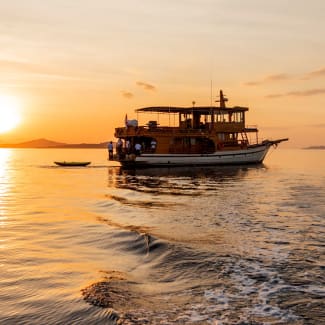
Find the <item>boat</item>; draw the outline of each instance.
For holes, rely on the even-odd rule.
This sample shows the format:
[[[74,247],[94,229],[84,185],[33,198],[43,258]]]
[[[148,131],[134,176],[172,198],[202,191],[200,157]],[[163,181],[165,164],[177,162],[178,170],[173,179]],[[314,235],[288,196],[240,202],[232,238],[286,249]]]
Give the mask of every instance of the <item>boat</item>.
[[[88,162],[83,162],[67,161],[54,161],[55,164],[59,166],[70,167],[79,167],[87,166],[92,162],[86,161]]]
[[[227,99],[220,89],[219,106],[204,106],[196,107],[194,101],[191,107],[171,107],[163,106],[147,107],[136,109],[137,115],[145,113],[153,115],[158,118],[149,120],[145,125],[138,125],[138,119],[128,120],[125,116],[125,126],[116,128],[114,136],[119,139],[116,146],[116,153],[112,159],[117,161],[124,167],[142,167],[189,166],[255,164],[262,163],[270,148],[284,141],[288,141],[288,137],[275,140],[259,140],[257,126],[247,126],[245,114],[250,108],[238,106],[230,107],[226,106]]]

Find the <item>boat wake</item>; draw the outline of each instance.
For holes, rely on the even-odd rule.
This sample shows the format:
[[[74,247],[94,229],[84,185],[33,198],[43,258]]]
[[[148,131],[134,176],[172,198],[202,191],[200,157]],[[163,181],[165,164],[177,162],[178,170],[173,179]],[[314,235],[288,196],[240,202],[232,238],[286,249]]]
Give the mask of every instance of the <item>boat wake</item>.
[[[122,254],[129,254],[137,257],[138,264],[128,272],[121,272],[117,270],[109,270],[101,271],[102,279],[81,290],[85,301],[95,306],[114,309],[115,324],[193,324],[303,324],[302,319],[313,310],[314,320],[321,322],[324,304],[321,299],[325,294],[324,288],[315,286],[310,282],[300,280],[292,274],[289,280],[285,260],[271,260],[267,263],[263,258],[249,257],[233,254],[219,254],[215,252],[194,250],[181,243],[168,241],[152,236],[149,228],[123,225],[104,219],[97,219],[118,230],[114,237],[121,239],[113,246]],[[306,265],[301,261],[300,269],[305,269]]]

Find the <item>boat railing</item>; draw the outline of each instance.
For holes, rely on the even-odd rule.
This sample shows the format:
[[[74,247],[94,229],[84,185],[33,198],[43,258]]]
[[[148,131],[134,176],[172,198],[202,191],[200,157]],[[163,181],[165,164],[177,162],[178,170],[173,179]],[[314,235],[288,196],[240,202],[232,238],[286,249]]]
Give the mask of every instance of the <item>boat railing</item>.
[[[258,126],[256,125],[248,125],[244,128],[247,130],[257,130],[258,128]]]
[[[159,133],[164,134],[175,134],[177,133],[185,135],[187,134],[194,135],[198,135],[207,134],[211,131],[205,128],[200,128],[196,129],[192,128],[184,129],[177,127],[162,126],[158,126],[153,128],[148,126],[139,126],[137,127],[124,127],[116,128],[115,131],[115,136],[117,137],[134,136],[141,135],[144,133],[149,133],[154,134]]]
[[[188,128],[166,126],[160,126],[156,125],[153,127],[149,125],[141,126],[132,126],[116,128],[115,131],[115,137],[140,136],[146,134],[167,134],[172,135],[178,134],[182,135],[205,136],[217,132],[232,132],[239,133],[244,130],[247,132],[257,132],[256,126],[249,126],[245,127],[240,123],[232,122],[234,123],[216,123],[209,128],[205,127],[199,128]]]

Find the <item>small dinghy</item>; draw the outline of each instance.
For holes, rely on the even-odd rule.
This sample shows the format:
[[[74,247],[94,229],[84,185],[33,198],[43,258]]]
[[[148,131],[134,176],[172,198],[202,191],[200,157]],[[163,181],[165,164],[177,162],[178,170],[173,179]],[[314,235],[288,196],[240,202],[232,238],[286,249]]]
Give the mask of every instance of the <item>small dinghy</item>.
[[[54,163],[59,166],[71,167],[86,166],[90,164],[92,162],[77,162],[69,161],[71,162],[67,161],[55,161]]]

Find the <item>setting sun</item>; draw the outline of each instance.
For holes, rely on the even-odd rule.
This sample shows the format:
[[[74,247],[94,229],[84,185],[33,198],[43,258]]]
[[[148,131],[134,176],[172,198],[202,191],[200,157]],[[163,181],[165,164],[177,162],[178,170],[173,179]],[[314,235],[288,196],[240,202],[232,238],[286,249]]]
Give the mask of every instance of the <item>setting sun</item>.
[[[19,106],[19,102],[15,97],[4,95],[0,95],[0,133],[3,133],[11,130],[17,126],[19,124],[20,120]]]

